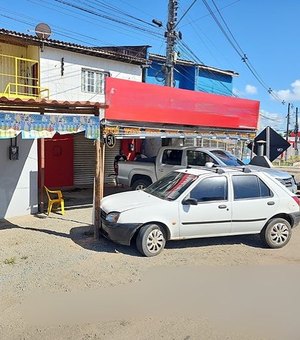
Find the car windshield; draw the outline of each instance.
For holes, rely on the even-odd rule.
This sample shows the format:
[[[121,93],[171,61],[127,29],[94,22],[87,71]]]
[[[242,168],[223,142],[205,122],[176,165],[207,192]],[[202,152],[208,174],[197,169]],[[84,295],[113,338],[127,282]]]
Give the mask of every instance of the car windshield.
[[[176,199],[198,178],[198,176],[191,174],[180,172],[171,172],[159,180],[155,182],[148,187],[144,189],[145,192],[162,199],[172,201]]]
[[[228,166],[240,166],[245,165],[242,161],[230,153],[227,152],[222,150],[210,150],[210,152],[216,156],[224,163]]]

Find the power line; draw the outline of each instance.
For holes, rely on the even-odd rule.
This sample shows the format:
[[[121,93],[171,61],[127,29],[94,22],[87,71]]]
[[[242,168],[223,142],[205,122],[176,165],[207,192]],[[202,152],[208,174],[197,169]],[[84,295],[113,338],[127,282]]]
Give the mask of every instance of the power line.
[[[190,21],[187,23],[183,25],[180,26],[182,27],[192,24],[200,20],[209,16],[210,16],[210,14],[206,14],[204,15],[203,15],[200,17],[194,20]],[[231,6],[236,3],[240,1],[241,0],[236,0],[232,2],[227,5],[226,5],[220,8],[223,9],[224,9]]]
[[[99,13],[97,9],[96,8],[96,12],[94,9],[89,9],[85,7],[81,6],[78,5],[69,1],[61,0],[53,0],[64,5],[69,6],[76,9],[95,16],[100,17],[107,20],[115,22],[119,24],[127,26],[141,31],[149,33],[156,36],[159,36],[159,33],[155,31],[136,25],[128,21],[122,20],[112,16]],[[92,8],[94,6],[88,6]]]
[[[198,0],[194,0],[192,3],[187,9],[178,21],[176,25],[174,26],[177,27],[182,20],[190,10],[196,2]]]
[[[254,67],[250,62],[249,59],[242,49],[233,35],[227,24],[225,20],[221,14],[214,0],[211,0],[218,13],[222,20],[227,30],[227,31],[224,28],[209,5],[206,0],[201,0],[218,26],[221,31],[224,35],[230,44],[240,57],[241,59],[252,74],[256,79],[262,86],[273,98],[279,101],[283,104],[285,104],[285,103],[266,83],[259,74]],[[229,36],[227,33],[228,30],[229,34]]]
[[[94,37],[90,35],[86,35],[55,25],[51,25],[53,33],[55,33],[63,37],[71,38],[72,40],[77,42],[86,46],[96,47],[100,45],[97,41],[102,42],[100,43],[112,46],[111,42],[107,42]],[[13,11],[9,11],[4,8],[0,8],[1,12],[0,16],[4,17],[10,20],[24,24],[27,26],[33,27],[36,25],[37,19],[32,17],[26,16],[17,12]],[[55,12],[74,17],[74,18],[82,20],[79,16],[85,16],[80,13],[78,15],[74,15],[75,12],[67,8],[63,11],[60,11],[57,6],[57,4],[55,9],[40,3],[33,0],[26,0],[28,1],[41,6],[47,8],[51,10],[55,10]],[[90,23],[94,25],[100,26],[98,21],[94,22],[89,20],[85,18],[84,21]],[[114,24],[109,25],[110,30],[114,30],[112,27]],[[92,40],[94,43],[87,42],[87,40]],[[139,36],[142,34],[147,35],[149,34],[142,32]],[[5,15],[5,12],[10,13]],[[97,20],[92,18],[91,18],[91,20]],[[160,39],[157,36],[156,39]],[[163,40],[162,36],[161,38],[162,42]],[[65,10],[68,12],[66,14]]]
[[[117,12],[131,19],[133,19],[144,24],[154,27],[154,25],[150,22],[137,17],[130,14],[131,13],[126,12],[119,8],[115,6],[109,5],[102,1],[96,0],[89,0],[88,3],[92,3],[91,2],[98,4],[103,7],[112,10],[113,12]]]

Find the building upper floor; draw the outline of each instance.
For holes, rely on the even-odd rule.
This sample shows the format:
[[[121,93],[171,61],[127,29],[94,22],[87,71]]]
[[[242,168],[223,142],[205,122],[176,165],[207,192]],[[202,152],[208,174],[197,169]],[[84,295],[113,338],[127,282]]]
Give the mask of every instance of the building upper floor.
[[[218,94],[231,96],[232,94],[233,77],[238,76],[238,73],[228,70],[224,70],[213,67],[200,64],[187,60],[177,59],[174,69],[174,87],[184,89]],[[149,60],[149,66],[147,70],[146,82],[153,84],[160,84],[164,85],[165,81],[164,69],[166,60],[164,56],[150,53],[148,58]]]
[[[105,77],[109,76],[129,80],[164,85],[164,73],[165,57],[155,54],[148,53],[148,46],[89,47],[47,38],[0,29],[0,97],[28,99],[32,98],[37,99],[43,98],[58,100],[104,102]],[[178,59],[175,66],[174,79],[174,87],[191,90],[232,96],[232,78],[239,75],[235,72],[198,64],[187,60]]]
[[[56,40],[43,38],[31,35],[0,29],[0,97],[28,99],[32,98],[37,99],[43,98],[59,100],[104,102],[104,90],[105,78],[109,76],[141,82],[143,72],[142,65],[146,64],[146,56],[144,52],[147,47],[139,46],[116,51],[99,47],[88,47]]]

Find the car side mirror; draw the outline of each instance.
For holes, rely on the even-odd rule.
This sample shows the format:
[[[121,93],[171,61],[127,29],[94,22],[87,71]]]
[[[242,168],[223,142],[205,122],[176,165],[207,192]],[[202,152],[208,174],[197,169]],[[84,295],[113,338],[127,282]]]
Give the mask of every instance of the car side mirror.
[[[216,167],[214,166],[216,165],[212,162],[206,162],[205,165],[205,167],[210,168]]]
[[[182,202],[183,205],[197,205],[198,203],[198,201],[194,198],[186,198],[188,199],[184,199]]]

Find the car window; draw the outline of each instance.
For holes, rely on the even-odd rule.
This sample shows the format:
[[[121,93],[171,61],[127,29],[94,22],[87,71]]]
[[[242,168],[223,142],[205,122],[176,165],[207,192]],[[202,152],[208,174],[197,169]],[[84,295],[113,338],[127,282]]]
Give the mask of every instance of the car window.
[[[210,152],[220,159],[220,160],[228,166],[240,166],[244,165],[244,163],[236,157],[230,153],[222,150],[210,150]]]
[[[273,196],[273,194],[269,188],[261,179],[254,175],[250,175],[240,176],[237,175],[232,177],[233,186],[234,190],[234,199],[237,200],[241,199],[258,198],[269,197]]]
[[[193,150],[187,150],[187,159],[188,165],[195,166],[206,166],[204,165],[208,162],[212,162],[215,164],[217,164],[217,162],[211,157],[206,153],[201,151]]]
[[[191,174],[180,172],[173,171],[168,174],[152,184],[148,187],[144,189],[145,192],[162,199],[171,201],[177,199],[198,177],[198,176]]]
[[[182,155],[183,150],[179,150],[167,149],[163,151],[162,164],[175,165],[181,165]]]
[[[227,178],[224,176],[219,176],[217,177],[212,177],[204,179],[194,188],[192,190],[190,193],[190,198],[194,198],[195,199],[199,202],[216,201],[221,200],[227,200],[228,195],[228,191]]]

